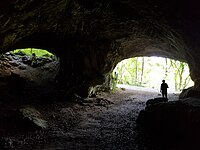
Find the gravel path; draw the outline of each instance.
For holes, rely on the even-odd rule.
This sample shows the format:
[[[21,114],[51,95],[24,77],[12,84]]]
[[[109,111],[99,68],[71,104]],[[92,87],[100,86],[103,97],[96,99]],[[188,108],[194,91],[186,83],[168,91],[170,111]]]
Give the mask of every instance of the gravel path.
[[[111,149],[122,150],[126,149],[137,150],[145,150],[156,149],[156,147],[152,145],[147,136],[148,135],[143,134],[141,130],[136,126],[136,120],[140,110],[144,109],[146,100],[157,97],[159,93],[144,91],[139,91],[127,90],[123,91],[119,90],[113,93],[99,96],[110,101],[114,103],[105,107],[101,106],[83,106],[81,109],[80,106],[73,106],[80,109],[78,112],[79,119],[81,120],[77,125],[66,132],[65,131],[61,131],[56,134],[52,135],[50,140],[44,145],[43,145],[41,149],[78,149],[105,149],[109,150]],[[168,99],[175,99],[179,96],[176,94],[170,94]]]
[[[129,89],[123,90],[119,89],[111,93],[103,93],[97,97],[106,100],[110,103],[99,105],[97,98],[90,98],[82,105],[75,103],[71,103],[67,101],[63,102],[51,102],[38,105],[38,104],[32,105],[37,108],[48,122],[49,128],[42,130],[32,131],[28,128],[23,132],[19,132],[15,128],[16,132],[12,133],[7,132],[0,140],[0,149],[29,150],[100,150],[159,150],[156,146],[152,144],[151,140],[136,124],[136,120],[140,111],[145,107],[146,100],[158,97],[158,93],[146,91],[128,90]],[[169,100],[173,100],[178,99],[178,94],[169,93]]]

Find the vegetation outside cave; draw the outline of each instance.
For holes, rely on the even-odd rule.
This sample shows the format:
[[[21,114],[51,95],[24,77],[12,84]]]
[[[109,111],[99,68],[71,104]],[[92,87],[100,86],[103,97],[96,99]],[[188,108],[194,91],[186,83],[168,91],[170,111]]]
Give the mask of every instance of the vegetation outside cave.
[[[168,84],[170,88],[169,90],[172,91],[178,91],[178,92],[184,89],[194,85],[194,84],[190,77],[189,72],[189,68],[187,63],[167,58],[157,57],[135,57],[137,58],[132,58],[126,59],[117,64],[117,65],[113,71],[112,76],[112,89],[114,89],[115,88],[117,84],[123,84],[127,85],[145,87],[155,89],[159,91],[160,89],[160,85],[163,79],[165,79]]]
[[[14,58],[14,60],[20,60],[25,64],[30,65],[32,67],[39,67],[45,65],[47,63],[49,63],[55,61],[59,61],[57,57],[51,53],[46,50],[34,48],[27,48],[23,49],[18,49],[11,51],[7,53],[6,54],[6,55],[10,61],[11,60]]]
[[[50,57],[54,56],[54,55],[46,50],[42,49],[32,48],[27,48],[23,49],[17,49],[13,51],[10,51],[10,53],[17,55],[23,55],[32,56],[32,55],[34,52],[36,56],[40,57],[45,56],[46,57]]]
[[[2,91],[1,93],[1,97],[5,97],[10,96],[9,99],[13,99],[13,102],[17,101],[21,101],[23,103],[25,97],[28,96],[29,101],[37,99],[39,97],[52,94],[58,94],[55,91],[57,90],[55,86],[57,82],[56,78],[58,74],[60,66],[60,59],[56,56],[46,50],[33,48],[27,48],[23,49],[17,49],[0,55],[0,70],[1,74],[0,76],[1,80],[0,82]]]

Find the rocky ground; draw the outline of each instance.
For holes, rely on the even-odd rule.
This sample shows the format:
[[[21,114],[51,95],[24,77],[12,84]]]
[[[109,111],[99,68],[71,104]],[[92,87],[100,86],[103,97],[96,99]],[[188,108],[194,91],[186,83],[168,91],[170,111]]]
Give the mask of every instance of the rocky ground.
[[[144,109],[146,101],[159,96],[157,92],[141,90],[119,89],[110,93],[101,93],[94,98],[80,99],[76,97],[75,102],[66,97],[62,97],[57,93],[54,95],[50,94],[53,90],[51,81],[55,78],[57,62],[50,62],[38,67],[33,67],[22,62],[20,57],[13,57],[17,59],[8,60],[1,60],[1,83],[0,120],[0,149],[23,149],[43,150],[90,149],[115,149],[120,150],[124,149],[141,150],[154,150],[161,149],[158,144],[153,142],[150,136],[144,132],[141,128],[137,126],[136,121],[140,111]],[[169,101],[178,100],[178,94],[171,93],[169,96]],[[49,90],[41,91],[48,86]],[[27,84],[23,85],[24,79]],[[32,99],[31,104],[28,99]],[[41,97],[40,93],[44,93]],[[10,74],[13,72],[14,76]],[[46,94],[43,92],[48,91]]]
[[[112,93],[105,93],[98,96],[103,101],[99,103],[99,99],[96,98],[90,99],[81,104],[66,102],[53,102],[49,104],[36,105],[32,106],[38,109],[43,116],[43,117],[47,122],[49,126],[45,129],[40,129],[32,131],[32,128],[27,127],[19,132],[7,133],[1,137],[1,142],[2,148],[9,149],[42,149],[46,150],[69,149],[122,149],[145,150],[155,150],[160,148],[152,142],[150,137],[137,127],[136,120],[141,109],[145,107],[146,100],[156,97],[157,93],[128,90],[118,90]],[[177,99],[178,94],[171,94],[169,99]]]

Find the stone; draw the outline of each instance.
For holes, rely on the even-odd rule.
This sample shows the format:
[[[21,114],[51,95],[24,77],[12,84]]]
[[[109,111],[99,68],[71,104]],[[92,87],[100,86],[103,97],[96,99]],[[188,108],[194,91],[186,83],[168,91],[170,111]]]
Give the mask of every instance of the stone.
[[[34,124],[38,127],[43,129],[48,127],[47,121],[43,119],[42,115],[41,114],[38,110],[31,106],[25,106],[19,110],[21,114],[22,114],[24,119],[28,119],[28,121],[32,122]]]
[[[4,54],[8,56],[12,54],[10,52],[6,52],[6,53]]]
[[[2,59],[1,57],[1,60],[5,61],[9,61],[11,60],[7,57],[3,57]]]
[[[23,56],[22,59],[22,61],[24,64],[31,65],[31,61],[32,62],[30,57],[28,56]]]
[[[167,102],[168,100],[168,99],[160,97],[158,98],[156,98],[147,100],[146,105],[150,105],[162,102]]]
[[[8,61],[13,61],[13,57],[10,55],[6,56],[7,59],[8,57]]]
[[[16,55],[15,55],[11,57],[15,60],[18,60],[20,58]]]
[[[183,144],[189,145],[193,145],[197,146],[199,142],[198,141],[198,140],[200,136],[200,128],[199,130],[200,122],[200,99],[198,98],[190,98],[182,100],[172,101],[171,101],[163,103],[159,103],[152,105],[148,105],[145,109],[141,111],[137,119],[137,124],[146,130],[153,137],[156,142],[160,142],[163,146],[168,145],[179,145],[177,144],[185,145]]]
[[[158,56],[165,57],[187,62],[190,68],[190,73],[191,77],[198,89],[200,89],[200,63],[199,59],[200,55],[199,51],[200,47],[200,30],[199,14],[198,1],[187,2],[186,0],[174,2],[174,0],[163,0],[162,2],[155,0],[136,1],[128,0],[107,0],[103,1],[99,0],[95,1],[87,0],[70,1],[62,0],[46,1],[43,3],[39,3],[35,0],[28,1],[24,4],[19,2],[9,2],[6,0],[0,0],[0,20],[1,18],[0,27],[0,49],[2,53],[7,52],[14,48],[18,49],[29,46],[49,50],[61,59],[59,75],[57,76],[59,85],[63,88],[70,90],[69,87],[74,87],[79,91],[83,89],[82,94],[87,96],[89,87],[104,84],[107,78],[118,62],[124,59],[137,56]],[[82,88],[81,84],[87,84],[88,89]],[[18,59],[13,56],[13,59]]]
[[[188,106],[196,108],[200,108],[200,98],[196,97],[191,97],[187,98],[180,100],[181,104],[186,104]]]
[[[26,68],[26,66],[20,65],[18,68],[21,70],[25,70]]]
[[[11,72],[9,76],[6,77],[7,84],[9,88],[10,93],[12,93],[12,95],[19,96],[21,97],[24,93],[25,92],[25,88],[27,83],[27,80],[25,78],[14,72]]]
[[[183,99],[191,97],[199,97],[200,99],[200,91],[196,89],[193,88],[195,87],[191,87],[187,89],[184,89],[179,96],[179,99]]]
[[[11,63],[9,64],[15,67],[18,67],[20,65],[19,62],[13,61],[8,62]]]

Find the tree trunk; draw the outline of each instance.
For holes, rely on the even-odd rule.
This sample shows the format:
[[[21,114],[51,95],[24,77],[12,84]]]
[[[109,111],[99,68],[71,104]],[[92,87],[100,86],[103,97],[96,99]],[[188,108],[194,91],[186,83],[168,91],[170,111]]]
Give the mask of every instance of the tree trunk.
[[[142,59],[142,63],[141,74],[140,85],[142,85],[143,81],[144,69],[144,56]]]
[[[138,78],[138,58],[136,58],[135,67],[135,84],[137,84]]]

